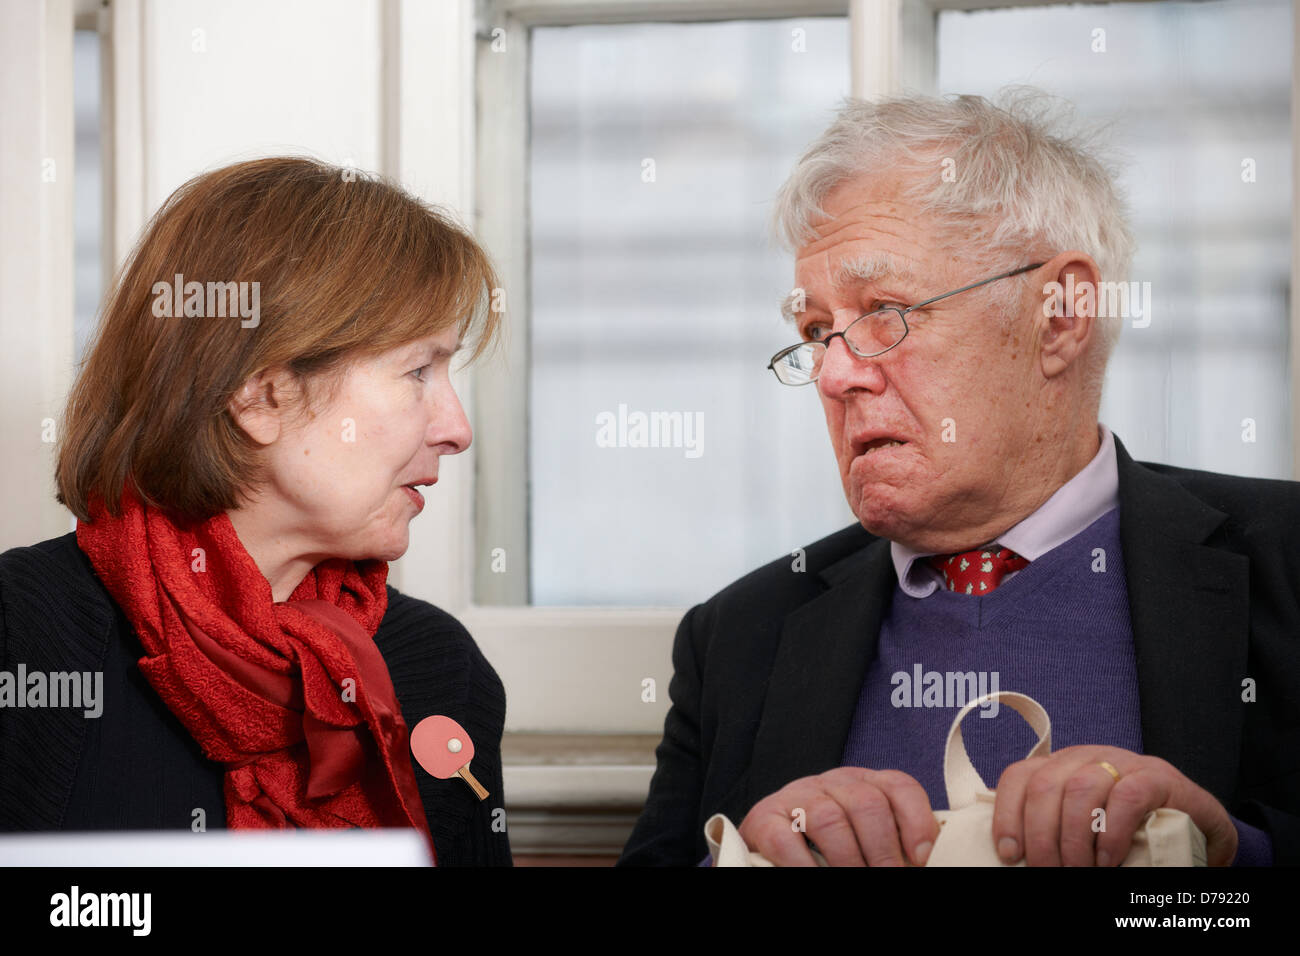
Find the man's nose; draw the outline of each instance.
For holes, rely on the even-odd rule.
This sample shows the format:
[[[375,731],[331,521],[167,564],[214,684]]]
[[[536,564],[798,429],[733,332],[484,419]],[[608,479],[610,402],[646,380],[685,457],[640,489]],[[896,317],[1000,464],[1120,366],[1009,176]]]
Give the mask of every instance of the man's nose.
[[[884,380],[878,364],[880,357],[862,358],[853,353],[843,335],[836,335],[828,342],[817,379],[818,388],[823,396],[830,399],[843,399],[850,390],[863,389],[878,392],[883,388]],[[848,323],[841,324],[837,322],[837,331],[843,332]]]

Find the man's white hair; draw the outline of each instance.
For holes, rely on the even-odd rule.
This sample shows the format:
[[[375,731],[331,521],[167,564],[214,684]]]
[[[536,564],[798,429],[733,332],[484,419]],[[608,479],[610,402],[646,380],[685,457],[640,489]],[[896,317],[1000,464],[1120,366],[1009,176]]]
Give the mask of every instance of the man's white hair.
[[[950,247],[991,276],[1074,248],[1086,252],[1098,263],[1102,281],[1127,281],[1135,247],[1123,200],[1114,182],[1117,167],[1105,159],[1099,128],[1078,128],[1070,103],[1031,87],[1007,87],[993,103],[981,96],[936,97],[908,95],[870,101],[847,99],[831,126],[805,151],[777,196],[773,227],[787,248],[796,251],[814,238],[813,221],[828,218],[820,205],[837,185],[861,177],[903,177],[903,198],[930,214]],[[1097,320],[1097,336],[1083,362],[1083,389],[1093,403],[1099,402],[1106,366],[1120,332],[1123,317],[1106,315]],[[993,226],[977,226],[987,216]],[[1024,283],[1028,277],[1004,281]]]

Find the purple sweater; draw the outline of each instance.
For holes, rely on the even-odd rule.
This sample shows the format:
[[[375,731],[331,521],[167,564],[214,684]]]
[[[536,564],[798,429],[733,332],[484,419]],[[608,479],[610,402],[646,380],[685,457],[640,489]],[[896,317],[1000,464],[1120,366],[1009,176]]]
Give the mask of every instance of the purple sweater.
[[[1142,753],[1138,685],[1119,530],[1118,509],[1112,509],[1069,540],[1041,556],[985,597],[938,590],[923,599],[910,596],[896,585],[891,607],[882,623],[877,654],[867,673],[841,761],[843,765],[898,769],[918,779],[935,809],[947,809],[942,763],[948,729],[964,698],[998,690],[1023,692],[1041,703],[1051,717],[1053,751],[1078,744],[1110,745]],[[976,708],[963,722],[963,736],[972,762],[987,784],[994,788],[1002,770],[1025,756],[1037,738],[1022,718],[1007,706],[993,712]],[[1233,865],[1272,865],[1272,845],[1266,832],[1235,819],[1240,846]],[[1105,551],[1104,572],[1093,554],[1098,547]],[[975,691],[967,691],[966,676],[974,673]],[[944,675],[942,685],[928,674]],[[933,690],[943,686],[943,699]]]

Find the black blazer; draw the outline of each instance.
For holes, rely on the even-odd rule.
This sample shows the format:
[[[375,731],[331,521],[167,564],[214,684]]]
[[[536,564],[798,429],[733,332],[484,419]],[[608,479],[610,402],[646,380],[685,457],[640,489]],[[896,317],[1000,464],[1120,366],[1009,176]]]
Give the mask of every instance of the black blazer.
[[[103,672],[103,715],[88,720],[81,709],[0,708],[0,830],[190,829],[202,817],[206,829],[225,828],[222,766],[204,758],[196,742],[158,697],[137,668],[144,651],[127,619],[99,580],[72,534],[0,554],[0,670],[14,674],[22,663],[28,672]],[[451,716],[465,727],[476,747],[473,772],[490,793],[481,803],[463,781],[434,779],[411,759],[440,866],[512,864],[504,813],[492,813],[504,805],[500,751],[505,711],[504,686],[462,625],[440,609],[388,588],[388,609],[374,638],[388,667],[408,730],[431,713]]]
[[[1122,544],[1136,657],[1144,751],[1167,760],[1218,799],[1234,815],[1271,833],[1276,864],[1300,864],[1300,483],[1239,477],[1134,461],[1116,437]],[[675,639],[669,708],[647,804],[618,862],[627,865],[694,865],[706,856],[702,824],[717,811],[739,823],[754,804],[792,780],[838,767],[866,671],[875,656],[880,627],[897,582],[888,543],[855,524],[807,548],[807,573],[791,575],[788,556],[753,572],[685,614]],[[1244,703],[1242,681],[1256,681],[1256,702]]]

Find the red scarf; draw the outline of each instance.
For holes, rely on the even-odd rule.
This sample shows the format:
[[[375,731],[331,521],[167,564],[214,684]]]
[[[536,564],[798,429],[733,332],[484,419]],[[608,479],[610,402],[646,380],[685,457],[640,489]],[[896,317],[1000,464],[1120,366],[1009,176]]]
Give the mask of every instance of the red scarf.
[[[285,603],[274,603],[269,584],[239,540],[225,513],[183,529],[129,492],[124,496],[122,517],[112,518],[97,500],[91,505],[92,523],[77,522],[77,541],[146,649],[138,665],[152,687],[200,745],[206,757],[225,765],[224,794],[229,828],[350,827],[416,827],[432,843],[410,760],[409,737],[385,663],[372,639],[387,609],[386,562],[328,559],[311,570]]]

